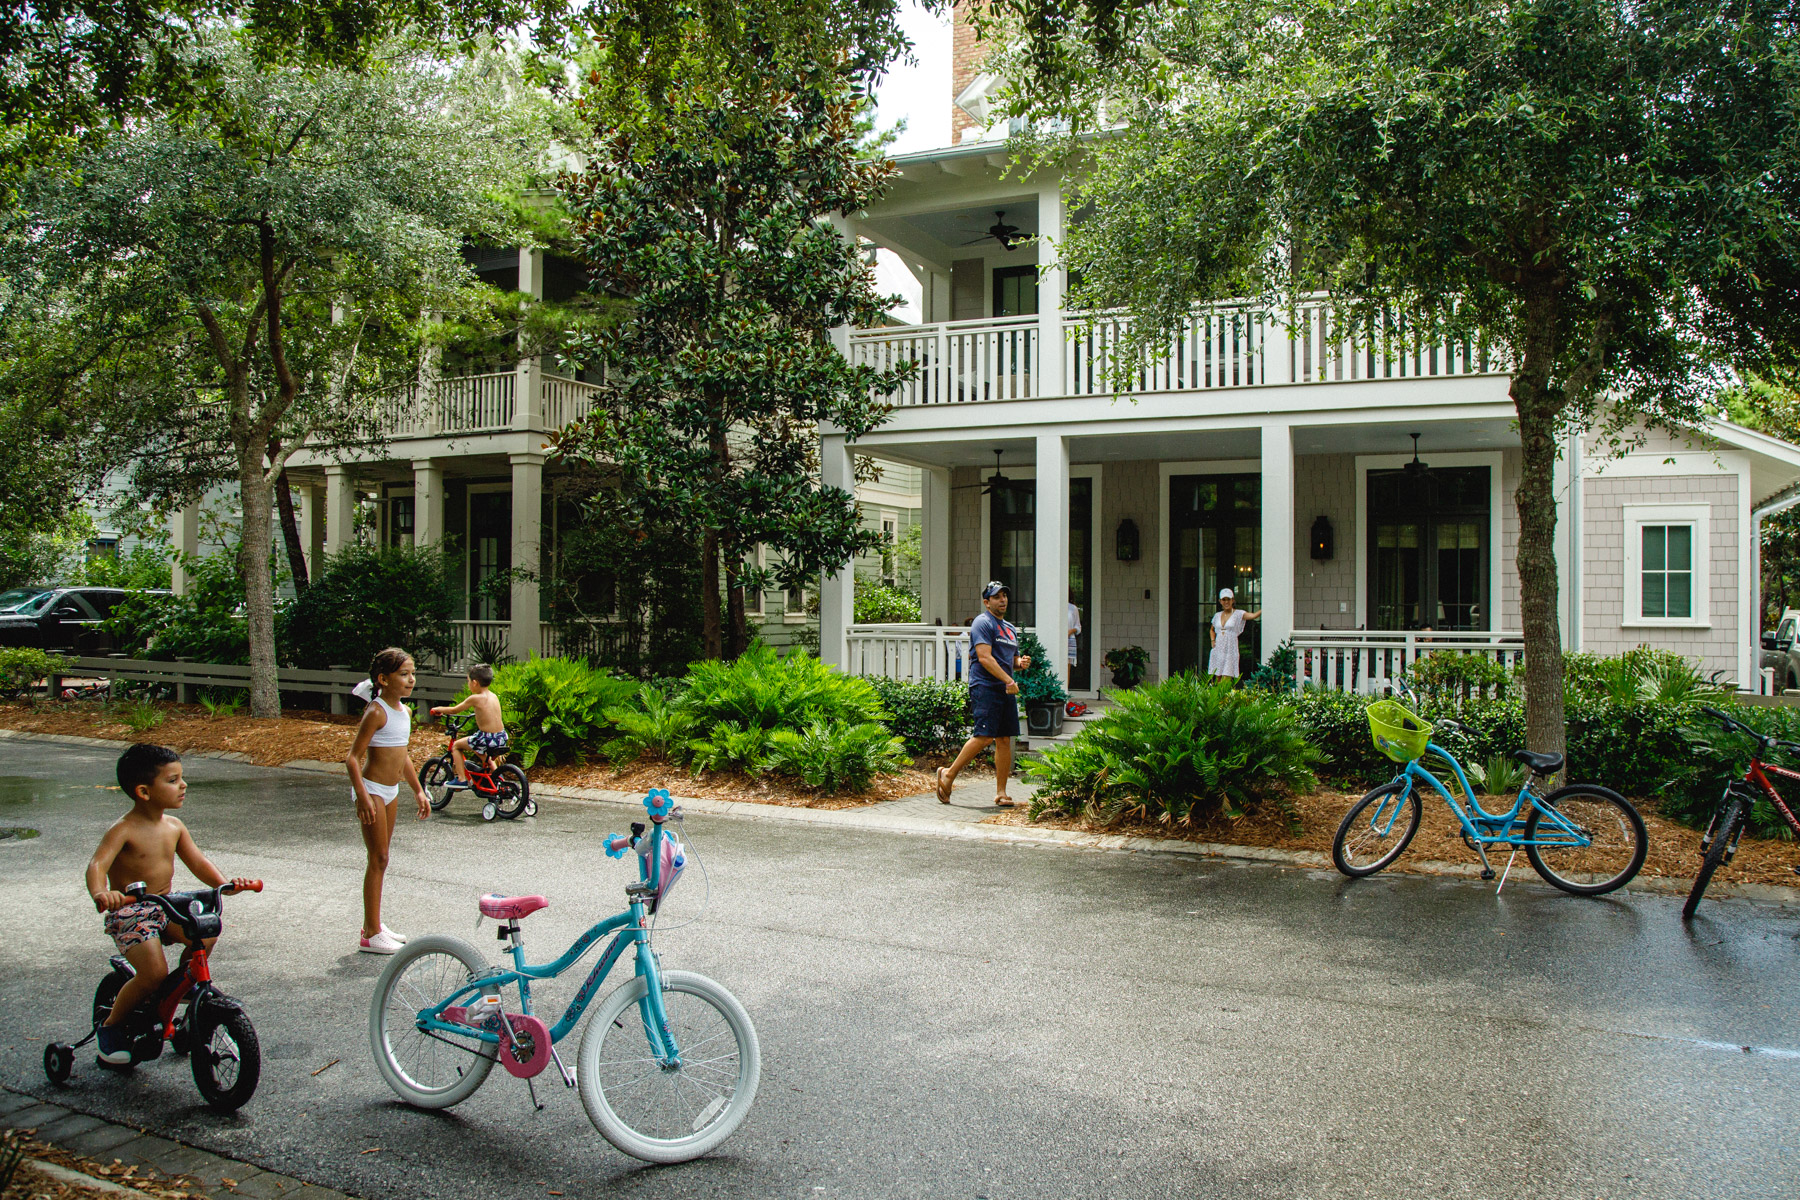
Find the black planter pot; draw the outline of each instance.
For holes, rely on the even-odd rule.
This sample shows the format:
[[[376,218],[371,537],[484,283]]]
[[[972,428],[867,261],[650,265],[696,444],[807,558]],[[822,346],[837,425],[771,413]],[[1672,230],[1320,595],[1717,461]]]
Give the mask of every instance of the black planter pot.
[[[1049,737],[1058,735],[1062,730],[1065,710],[1063,701],[1030,701],[1025,705],[1027,720],[1027,729],[1030,736]]]
[[[1132,668],[1120,668],[1112,671],[1112,681],[1114,686],[1121,689],[1129,689],[1134,687],[1143,680],[1143,672]]]

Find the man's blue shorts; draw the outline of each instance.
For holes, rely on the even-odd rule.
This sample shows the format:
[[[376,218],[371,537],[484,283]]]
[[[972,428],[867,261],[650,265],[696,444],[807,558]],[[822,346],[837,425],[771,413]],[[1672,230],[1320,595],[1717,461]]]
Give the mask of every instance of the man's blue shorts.
[[[979,737],[1011,737],[1020,735],[1019,711],[1016,697],[1008,694],[1001,687],[971,686],[970,692],[973,715],[973,735]]]

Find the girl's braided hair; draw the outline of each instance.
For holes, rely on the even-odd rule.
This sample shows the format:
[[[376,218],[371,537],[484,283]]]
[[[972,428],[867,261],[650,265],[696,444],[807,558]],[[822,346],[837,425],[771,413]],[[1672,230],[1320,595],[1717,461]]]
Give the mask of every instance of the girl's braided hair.
[[[366,683],[358,684],[353,693],[371,703],[380,689],[379,676],[394,674],[402,669],[412,658],[405,650],[397,647],[389,647],[378,652],[371,662]]]

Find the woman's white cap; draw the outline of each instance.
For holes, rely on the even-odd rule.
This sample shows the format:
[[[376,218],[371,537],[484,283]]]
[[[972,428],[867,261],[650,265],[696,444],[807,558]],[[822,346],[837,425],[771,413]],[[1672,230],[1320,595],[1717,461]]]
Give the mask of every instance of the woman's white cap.
[[[1232,589],[1228,588],[1220,589],[1218,597],[1221,600],[1234,598]]]

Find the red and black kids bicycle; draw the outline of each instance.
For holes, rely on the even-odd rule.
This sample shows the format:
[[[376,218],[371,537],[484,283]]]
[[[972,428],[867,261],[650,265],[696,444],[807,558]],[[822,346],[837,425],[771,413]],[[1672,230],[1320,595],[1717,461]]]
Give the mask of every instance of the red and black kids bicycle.
[[[147,900],[158,905],[189,939],[182,963],[151,996],[145,999],[125,1022],[131,1042],[131,1063],[109,1069],[123,1071],[161,1056],[165,1040],[176,1055],[189,1055],[195,1084],[210,1107],[222,1112],[234,1112],[251,1098],[260,1078],[260,1050],[256,1032],[241,1002],[219,991],[212,981],[206,942],[222,933],[222,896],[234,891],[228,886],[196,891],[149,895],[141,881],[123,890],[135,900]],[[119,992],[136,972],[123,955],[111,957],[112,970],[97,987],[92,1004],[92,1027],[86,1037],[73,1044],[51,1043],[44,1050],[44,1070],[52,1083],[65,1083],[72,1071],[74,1050],[95,1039]],[[260,880],[248,890],[262,891]]]
[[[470,792],[483,800],[482,818],[488,822],[500,817],[508,820],[535,815],[538,806],[530,797],[528,778],[523,768],[505,760],[504,752],[496,759],[472,747],[464,759]],[[461,789],[448,786],[456,777],[451,746],[465,731],[474,718],[470,716],[445,718],[448,740],[445,750],[420,768],[419,777],[433,811],[442,811]]]
[[[1800,838],[1800,821],[1772,784],[1769,775],[1800,782],[1800,772],[1765,760],[1773,748],[1800,755],[1800,743],[1761,733],[1717,709],[1708,707],[1701,710],[1728,731],[1742,732],[1756,743],[1743,779],[1730,781],[1702,840],[1703,861],[1682,912],[1684,920],[1692,917],[1716,870],[1732,859],[1756,798],[1766,798],[1794,833]]]

